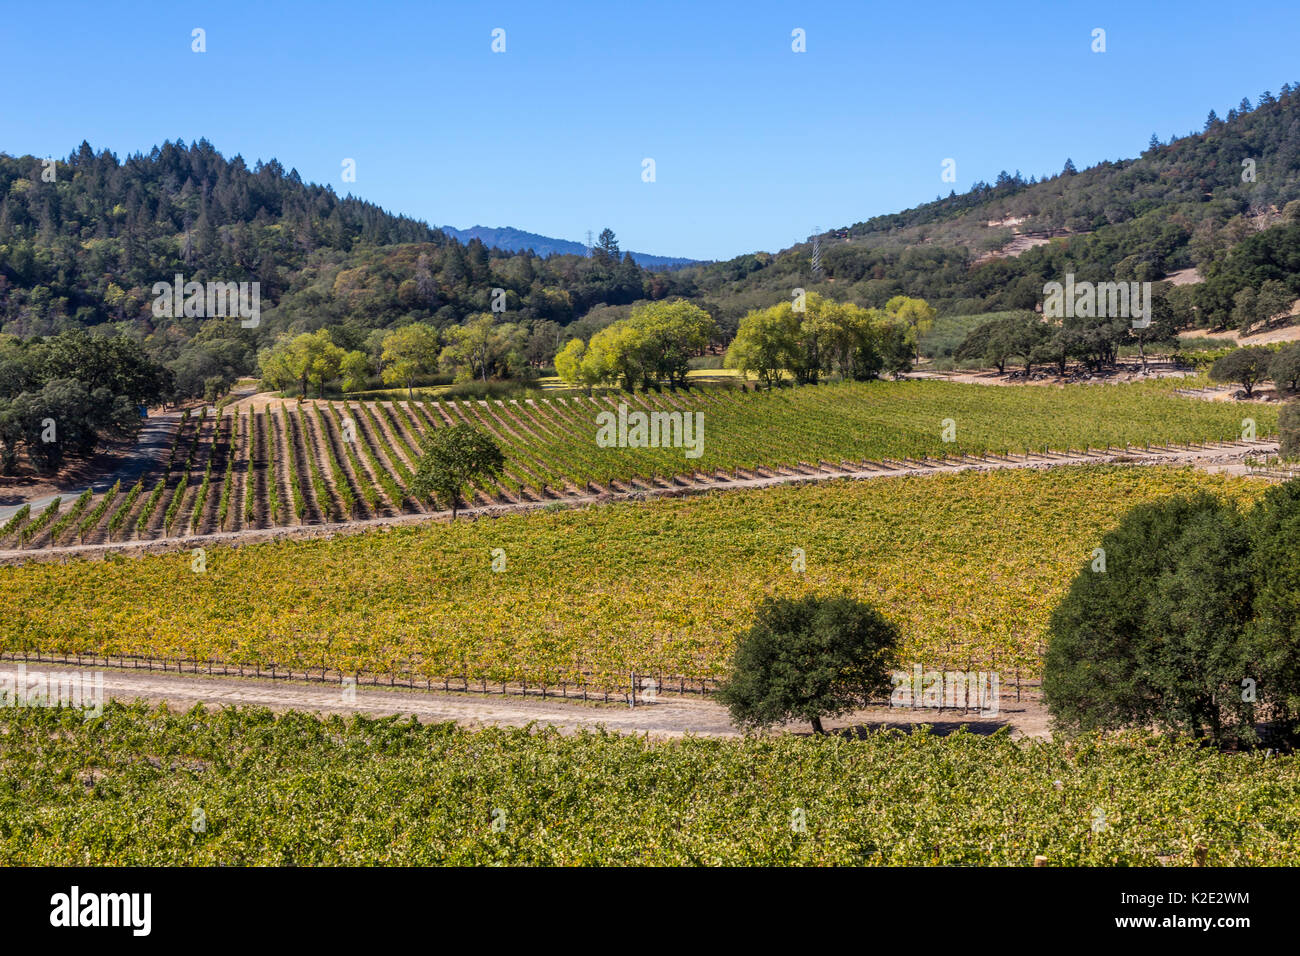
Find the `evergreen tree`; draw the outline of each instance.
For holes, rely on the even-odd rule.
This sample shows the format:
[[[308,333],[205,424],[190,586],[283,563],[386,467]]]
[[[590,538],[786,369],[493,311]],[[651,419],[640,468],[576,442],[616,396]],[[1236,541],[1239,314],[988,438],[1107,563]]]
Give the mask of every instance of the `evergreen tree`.
[[[614,233],[610,228],[605,227],[600,234],[592,252],[593,257],[605,265],[614,265],[620,261],[620,249]]]

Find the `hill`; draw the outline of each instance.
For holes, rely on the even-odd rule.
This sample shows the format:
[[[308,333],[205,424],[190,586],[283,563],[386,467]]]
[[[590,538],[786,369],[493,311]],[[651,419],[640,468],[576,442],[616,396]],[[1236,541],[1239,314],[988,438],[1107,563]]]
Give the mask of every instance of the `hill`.
[[[813,274],[811,242],[797,244],[777,254],[757,253],[684,270],[722,323],[732,323],[750,309],[789,297],[794,286],[874,308],[901,294],[925,298],[942,313],[958,315],[1036,307],[1041,302],[1043,285],[1069,272],[1091,281],[1157,281],[1191,268],[1206,282],[1183,286],[1176,301],[1187,324],[1214,328],[1234,323],[1235,293],[1271,278],[1288,283],[1290,293],[1300,296],[1300,270],[1289,258],[1300,207],[1300,89],[1286,83],[1277,97],[1266,91],[1253,106],[1247,99],[1221,119],[1211,110],[1202,131],[1161,143],[1157,138],[1137,157],[1078,170],[1067,160],[1061,172],[1040,180],[1004,172],[994,181],[900,212],[831,230],[820,237],[822,276]],[[1242,255],[1234,253],[1249,239],[1256,243]]]
[[[371,331],[418,320],[443,330],[489,308],[493,288],[504,288],[515,321],[569,323],[586,315],[595,305],[622,305],[675,292],[679,287],[664,274],[648,274],[628,257],[557,255],[545,260],[532,253],[491,250],[478,238],[462,243],[423,223],[304,180],[275,160],[250,166],[239,156],[225,158],[206,139],[189,145],[169,142],[124,160],[84,143],[63,161],[0,153],[0,332],[26,338],[86,327],[133,339],[175,373],[179,395],[203,394],[206,379],[232,380],[257,371],[256,353],[281,335],[329,327],[348,348],[357,348]],[[185,282],[258,282],[262,312],[255,328],[228,319],[155,315],[155,283],[172,282],[179,273]]]
[[[510,229],[442,230],[302,179],[275,160],[250,166],[238,155],[227,160],[209,142],[169,143],[123,160],[85,144],[58,162],[0,154],[0,332],[26,337],[88,327],[129,337],[171,369],[182,396],[257,371],[257,353],[285,334],[328,328],[337,346],[374,353],[375,331],[419,321],[442,333],[489,309],[496,288],[503,290],[510,320],[539,344],[529,358],[543,368],[574,333],[586,338],[634,302],[682,296],[711,313],[725,342],[746,312],[788,299],[795,287],[877,308],[898,294],[924,298],[947,317],[1036,308],[1045,284],[1071,272],[1082,282],[1179,280],[1161,300],[1165,325],[1214,329],[1262,325],[1300,295],[1300,91],[1286,83],[1277,97],[1267,92],[1221,118],[1211,112],[1202,131],[1164,143],[1155,138],[1139,157],[1077,170],[1069,161],[1060,173],[1040,180],[1010,173],[915,208],[832,230],[820,238],[820,272],[813,273],[811,244],[668,269],[687,260],[620,252],[612,236],[590,256],[585,246]],[[259,282],[263,315],[255,329],[230,320],[154,315],[152,287],[179,274],[187,281]]]

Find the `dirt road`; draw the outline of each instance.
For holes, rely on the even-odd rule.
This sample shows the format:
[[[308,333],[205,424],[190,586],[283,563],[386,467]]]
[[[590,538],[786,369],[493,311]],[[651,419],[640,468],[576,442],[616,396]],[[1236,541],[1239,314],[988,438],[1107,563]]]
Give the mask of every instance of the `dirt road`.
[[[723,737],[739,736],[724,708],[710,700],[664,695],[631,708],[621,703],[603,704],[553,698],[546,700],[488,694],[431,692],[393,689],[352,688],[350,698],[339,685],[171,674],[94,668],[103,674],[105,699],[164,701],[173,709],[186,709],[199,702],[207,706],[254,706],[328,714],[362,713],[373,716],[412,716],[423,722],[454,721],[465,726],[524,726],[533,722],[569,732],[602,727],[612,732],[671,737],[687,735]],[[964,726],[977,733],[991,733],[1006,725],[1015,737],[1048,737],[1047,713],[1035,694],[1026,691],[1024,702],[1017,702],[1015,692],[1004,685],[997,716],[980,717],[976,712],[877,707],[826,722],[826,729],[856,732],[889,726],[906,729],[928,724],[941,734]],[[93,669],[5,659],[0,665],[0,674],[11,674],[24,665],[29,676]],[[798,724],[778,729],[808,734],[808,725]]]
[[[135,445],[124,455],[119,458],[112,470],[88,483],[97,495],[110,489],[115,482],[121,481],[124,493],[145,472],[156,465],[169,448],[180,414],[176,412],[154,414],[141,428]],[[34,514],[40,512],[56,497],[74,496],[84,491],[88,485],[60,487],[59,494],[51,493],[29,498],[16,494],[7,494],[1,499],[4,503],[0,505],[0,522],[6,521],[25,504],[30,506]]]

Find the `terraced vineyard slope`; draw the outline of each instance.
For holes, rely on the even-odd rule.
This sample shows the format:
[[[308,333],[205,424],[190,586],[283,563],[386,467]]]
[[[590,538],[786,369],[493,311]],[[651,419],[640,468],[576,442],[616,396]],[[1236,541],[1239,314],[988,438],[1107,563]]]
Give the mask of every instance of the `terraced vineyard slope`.
[[[1238,440],[1249,425],[1260,438],[1275,432],[1277,412],[1269,406],[1197,401],[1176,395],[1170,383],[999,389],[945,382],[910,381],[832,385],[758,393],[724,390],[565,397],[534,401],[334,402],[276,403],[255,410],[230,408],[220,415],[186,414],[176,432],[169,461],[136,492],[107,492],[122,501],[103,508],[105,494],[77,500],[67,521],[24,519],[0,529],[0,551],[141,541],[430,513],[448,509],[448,502],[416,501],[407,491],[427,431],[467,422],[495,436],[508,459],[501,479],[469,490],[470,505],[541,503],[672,488],[703,488],[744,479],[896,470],[902,465],[941,459],[963,461],[1019,455],[1159,444]],[[637,414],[645,416],[648,442],[658,432],[654,446],[637,448]],[[612,443],[597,440],[607,420]]]

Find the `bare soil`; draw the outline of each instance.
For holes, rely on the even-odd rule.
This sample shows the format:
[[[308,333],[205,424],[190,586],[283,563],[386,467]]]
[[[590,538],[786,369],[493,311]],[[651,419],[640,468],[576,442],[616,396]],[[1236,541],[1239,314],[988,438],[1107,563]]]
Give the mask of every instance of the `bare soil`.
[[[1176,286],[1195,284],[1205,281],[1195,266],[1189,268],[1178,270],[1166,276],[1164,280]]]
[[[339,685],[246,678],[180,674],[92,667],[103,672],[106,699],[165,702],[173,709],[185,709],[199,703],[212,707],[253,706],[327,714],[366,714],[372,716],[412,716],[424,722],[452,721],[469,727],[547,725],[568,732],[600,728],[619,733],[647,734],[658,739],[685,736],[740,737],[724,707],[709,699],[663,694],[649,701],[639,699],[635,708],[619,703],[605,704],[558,698],[541,699],[490,694],[356,687],[347,698]],[[1014,688],[1003,685],[998,715],[982,716],[974,711],[873,707],[823,722],[828,732],[854,735],[889,728],[911,731],[925,725],[941,735],[963,729],[987,735],[1005,727],[1014,738],[1049,738],[1049,718],[1036,689],[1026,689],[1018,702]],[[29,661],[28,672],[88,669]],[[812,734],[806,723],[777,726],[774,731]],[[7,659],[1,666],[9,671],[16,665]]]
[[[1225,346],[1232,345],[1249,346],[1285,342],[1300,341],[1300,324],[1283,325],[1244,336],[1235,331],[1210,332],[1202,330],[1195,330],[1179,333],[1179,338],[1201,338],[1222,341]]]

